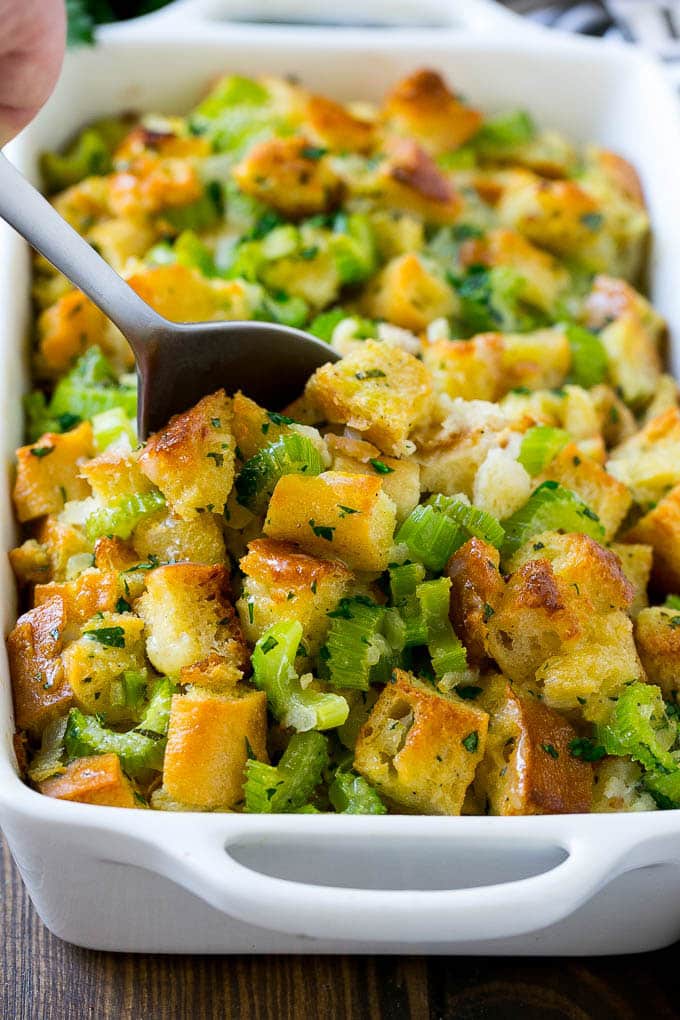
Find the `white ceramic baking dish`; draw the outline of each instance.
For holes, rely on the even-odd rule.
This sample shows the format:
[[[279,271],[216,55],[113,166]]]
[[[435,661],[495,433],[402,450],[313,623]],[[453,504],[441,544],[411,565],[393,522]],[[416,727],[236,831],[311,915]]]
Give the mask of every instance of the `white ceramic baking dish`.
[[[680,935],[680,812],[633,815],[492,818],[255,816],[151,813],[58,802],[34,793],[18,779],[13,751],[10,682],[3,649],[0,697],[0,822],[33,901],[49,929],[66,940],[93,948],[153,952],[299,952],[588,954],[638,951],[663,946]],[[188,107],[213,76],[225,71],[294,73],[311,86],[342,98],[380,95],[387,85],[420,65],[440,68],[463,93],[488,110],[525,106],[541,121],[584,141],[594,139],[631,157],[641,172],[656,232],[650,270],[652,298],[680,337],[680,294],[675,271],[680,249],[680,144],[675,101],[653,63],[631,49],[518,29],[512,17],[479,0],[454,4],[455,16],[475,28],[458,31],[440,3],[392,2],[390,12],[409,24],[416,17],[436,23],[435,29],[323,29],[230,25],[214,17],[225,9],[215,0],[185,0],[160,15],[102,33],[100,47],[70,54],[57,93],[36,123],[11,147],[14,160],[35,180],[37,152],[59,143],[89,118],[130,108],[172,111]],[[20,394],[27,384],[26,341],[29,321],[29,261],[26,247],[6,228],[0,231],[1,448],[7,475],[22,432]],[[4,556],[0,564],[3,627],[9,631],[16,610],[13,581]],[[0,503],[0,540],[7,549],[16,538],[6,486]],[[306,14],[304,1],[269,2],[269,14]],[[349,18],[368,17],[365,4],[342,7]],[[369,20],[380,19],[380,5],[372,5]],[[246,1],[230,13],[248,14]]]

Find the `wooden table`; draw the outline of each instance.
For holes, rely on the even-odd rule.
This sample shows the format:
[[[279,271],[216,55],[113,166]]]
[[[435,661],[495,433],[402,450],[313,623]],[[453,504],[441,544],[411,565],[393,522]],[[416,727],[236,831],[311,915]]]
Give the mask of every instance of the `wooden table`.
[[[582,960],[537,960],[484,958],[298,957],[173,957],[120,955],[76,949],[49,935],[33,910],[5,845],[1,844],[0,885],[3,893],[0,910],[0,1020],[241,1020],[473,1020],[659,1020],[676,1020],[680,1015],[679,951],[675,948],[641,956]]]

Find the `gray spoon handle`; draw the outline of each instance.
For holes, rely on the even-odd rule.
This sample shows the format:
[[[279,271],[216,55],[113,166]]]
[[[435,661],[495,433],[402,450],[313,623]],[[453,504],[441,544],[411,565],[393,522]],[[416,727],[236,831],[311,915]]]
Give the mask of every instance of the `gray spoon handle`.
[[[147,305],[88,243],[60,216],[52,206],[15,168],[0,152],[0,216],[8,223],[50,262],[89,297],[119,328],[138,353],[146,335],[165,325],[165,321]]]

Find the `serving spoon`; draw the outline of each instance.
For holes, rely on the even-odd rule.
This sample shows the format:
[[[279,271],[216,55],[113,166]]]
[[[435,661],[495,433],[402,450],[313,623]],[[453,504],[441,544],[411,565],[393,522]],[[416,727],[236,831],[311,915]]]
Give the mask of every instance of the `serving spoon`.
[[[74,284],[121,330],[133,351],[137,366],[138,388],[138,433],[140,440],[163,427],[171,416],[192,407],[199,399],[223,386],[230,394],[240,390],[264,406],[275,410],[284,406],[300,394],[309,378],[321,364],[339,359],[337,353],[325,342],[294,328],[261,321],[220,321],[192,324],[171,322],[154,311],[56,211],[0,152],[0,216]]]

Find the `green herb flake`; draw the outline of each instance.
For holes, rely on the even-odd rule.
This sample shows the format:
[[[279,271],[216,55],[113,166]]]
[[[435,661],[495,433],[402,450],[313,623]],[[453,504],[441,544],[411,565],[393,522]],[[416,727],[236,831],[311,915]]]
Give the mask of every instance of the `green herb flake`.
[[[344,519],[347,516],[360,513],[362,512],[357,509],[338,504],[340,519]]]
[[[115,605],[115,612],[121,614],[131,612],[131,606],[129,602],[124,598],[120,597],[117,601]]]
[[[280,413],[268,411],[267,416],[273,424],[281,426],[282,425],[288,425],[295,424],[295,419],[289,417]]]
[[[247,603],[249,622],[252,625],[254,622],[254,602],[253,598],[248,598]]]
[[[32,455],[38,458],[43,458],[54,452],[55,448],[54,446],[42,446],[40,447],[31,447],[30,452]]]
[[[488,622],[490,618],[494,615],[495,611],[491,605],[485,602],[483,613],[483,618],[484,622]]]
[[[303,158],[310,160],[316,161],[322,158],[328,151],[326,148],[314,146],[305,146],[300,151]]]
[[[382,460],[378,459],[370,459],[370,463],[375,471],[379,474],[386,475],[390,473],[394,473],[394,469],[385,464]]]
[[[595,762],[600,760],[607,755],[604,747],[587,737],[573,739],[569,744],[569,751],[572,757],[583,760],[585,762]]]
[[[277,647],[279,642],[271,636],[266,638],[261,646],[261,649],[264,654],[268,653],[276,647]]]
[[[580,222],[585,226],[592,231],[598,231],[602,225],[604,218],[601,213],[591,212],[583,214],[580,218]]]
[[[84,636],[105,646],[116,648],[125,648],[125,632],[123,627],[117,626],[111,627],[101,628],[84,631]]]
[[[377,368],[366,370],[355,373],[355,378],[360,381],[373,379],[386,378],[386,373]]]
[[[482,687],[474,685],[465,685],[455,688],[455,692],[462,700],[475,700],[479,694],[483,691]]]
[[[211,420],[211,424],[213,428],[217,429],[221,428],[221,420],[218,418],[212,418]]]
[[[308,523],[315,536],[323,539],[329,542],[333,542],[335,527],[316,525],[314,519],[310,519]]]
[[[552,758],[556,761],[559,757],[559,753],[552,743],[548,743],[540,745],[542,750]]]
[[[216,467],[221,468],[224,463],[224,454],[217,452],[209,452],[206,456],[214,460]]]
[[[478,750],[479,738],[478,731],[475,730],[468,734],[461,742],[463,747],[470,753],[474,753]]]

